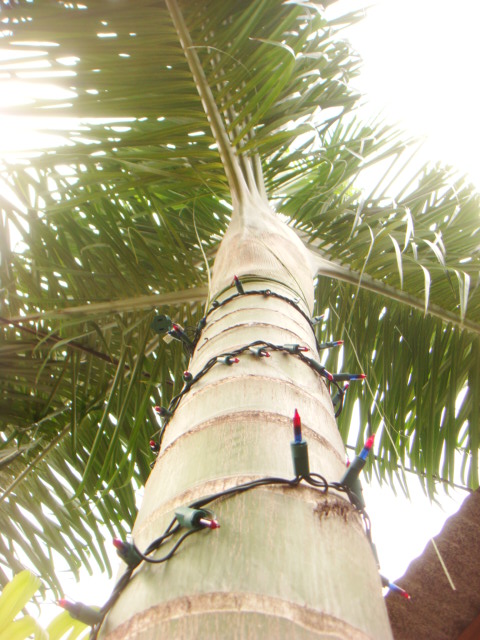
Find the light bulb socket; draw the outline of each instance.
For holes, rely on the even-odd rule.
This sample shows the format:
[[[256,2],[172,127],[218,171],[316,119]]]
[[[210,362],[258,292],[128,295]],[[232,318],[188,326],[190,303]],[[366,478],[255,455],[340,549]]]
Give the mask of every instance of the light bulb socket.
[[[230,355],[225,355],[227,356],[222,356],[217,358],[217,362],[228,365],[231,365],[239,362],[239,360],[237,357]]]
[[[135,545],[118,539],[113,539],[113,545],[115,546],[117,554],[128,566],[133,567],[138,566],[143,559]]]
[[[308,347],[302,346],[298,344],[285,344],[284,346],[283,344],[283,349],[289,353],[293,354],[297,354],[300,352],[305,352],[309,351]]]
[[[321,350],[332,348],[343,345],[344,344],[343,340],[340,340],[336,341],[331,341],[323,343],[318,346],[318,349]]]
[[[311,367],[321,375],[326,378],[327,378],[327,380],[331,381],[335,378],[334,377],[329,371],[327,371],[325,367],[315,360],[311,358],[307,358],[306,360]]]
[[[270,357],[270,355],[268,351],[266,351],[266,347],[258,346],[250,346],[249,349],[251,353],[257,357]]]
[[[233,279],[233,281],[237,290],[238,294],[239,294],[243,295],[245,292],[242,284],[239,278],[235,275]]]
[[[174,414],[166,408],[162,406],[156,405],[155,407],[155,411],[162,417],[170,417]]]
[[[354,380],[362,380],[366,378],[366,374],[360,374],[340,373],[336,373],[338,374],[333,374],[333,380],[337,382],[348,382]]]
[[[103,615],[99,610],[79,602],[71,602],[64,598],[57,600],[57,604],[68,612],[73,619],[79,621],[88,626],[94,626],[103,620]]]
[[[172,327],[172,322],[171,318],[167,315],[156,315],[153,319],[151,325],[152,330],[157,333],[161,335],[166,333],[170,331]]]
[[[149,445],[151,450],[154,454],[158,454],[158,453],[160,449],[160,444],[157,442],[153,440],[150,440]]]
[[[183,527],[190,529],[210,528],[211,529],[220,528],[218,522],[213,518],[213,514],[209,511],[205,509],[194,508],[187,506],[181,506],[175,509],[175,516],[179,524]]]
[[[303,440],[299,442],[292,441],[290,445],[291,449],[292,460],[295,477],[307,477],[310,475],[308,451],[307,441]]]
[[[350,492],[349,496],[351,501],[357,509],[362,510],[366,509],[366,504],[364,499],[362,486],[359,476],[350,478],[348,483],[343,482],[343,484],[349,488]],[[351,468],[355,461],[350,465],[349,469]]]
[[[185,386],[189,387],[193,382],[193,374],[189,371],[184,371],[183,374],[183,378],[185,385]]]

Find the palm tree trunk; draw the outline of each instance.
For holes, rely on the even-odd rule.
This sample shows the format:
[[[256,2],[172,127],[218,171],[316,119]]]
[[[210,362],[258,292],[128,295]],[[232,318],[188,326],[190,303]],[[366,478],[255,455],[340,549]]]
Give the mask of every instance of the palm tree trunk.
[[[392,638],[374,558],[358,515],[344,496],[300,484],[295,487],[263,486],[212,504],[221,529],[193,534],[165,565],[141,565],[107,618],[103,632],[109,638],[335,638]],[[297,357],[274,351],[268,359],[245,352],[237,365],[216,364],[183,398],[167,428],[159,457],[145,488],[144,500],[132,535],[140,550],[161,534],[172,517],[175,508],[237,484],[265,476],[294,477],[290,451],[293,409],[298,408],[309,448],[311,470],[320,473],[329,481],[339,481],[345,469],[343,444],[335,423],[329,392],[323,379]],[[212,295],[221,301],[236,291],[230,284],[235,273],[242,277],[245,290],[270,290],[297,302],[307,315],[312,313],[313,290],[308,254],[291,230],[268,211],[249,218],[245,211],[234,216],[215,261]],[[297,343],[309,347],[309,356],[318,359],[312,328],[302,313],[282,298],[260,295],[239,296],[210,313],[189,368],[195,376],[210,358],[261,339],[278,345]]]

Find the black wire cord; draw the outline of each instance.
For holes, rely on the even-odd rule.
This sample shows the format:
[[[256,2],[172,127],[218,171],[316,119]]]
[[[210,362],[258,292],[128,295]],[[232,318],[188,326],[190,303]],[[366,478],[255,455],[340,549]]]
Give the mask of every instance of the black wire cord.
[[[257,340],[248,344],[226,353],[222,353],[209,359],[202,369],[190,380],[185,383],[181,391],[171,399],[168,408],[168,414],[164,417],[162,426],[159,433],[158,442],[159,448],[166,428],[182,398],[190,390],[192,386],[208,373],[216,363],[227,357],[234,358],[246,352],[255,347],[268,349],[270,351],[283,352],[287,354],[296,356],[331,385],[335,387],[341,395],[340,408],[336,413],[335,417],[339,416],[343,407],[343,399],[342,390],[338,383],[334,380],[326,368],[315,360],[307,356],[300,350],[296,351],[292,350],[294,345],[278,345],[262,340]]]
[[[137,548],[137,553],[139,554],[143,561],[153,564],[160,564],[170,559],[174,555],[176,551],[188,536],[200,530],[200,528],[194,528],[186,531],[179,539],[168,553],[164,556],[160,558],[156,559],[150,558],[148,555],[140,553]]]
[[[186,353],[190,357],[194,351],[210,314],[226,305],[237,298],[245,296],[259,296],[276,298],[290,304],[297,312],[301,314],[310,326],[315,340],[317,350],[321,350],[321,346],[318,341],[312,320],[301,308],[296,301],[273,291],[269,289],[263,290],[251,290],[235,293],[225,299],[221,302],[214,300],[210,308],[207,312],[200,320],[195,327],[188,326],[182,331],[183,336],[177,334],[176,330],[167,332],[174,338],[181,340]]]
[[[317,351],[322,350],[322,345],[319,344],[312,319],[303,311],[296,301],[288,297],[272,291],[270,289],[258,290],[238,291],[220,302],[215,300],[207,312],[198,323],[195,329],[188,327],[183,331],[186,341],[178,336],[172,336],[181,340],[186,352],[189,357],[193,354],[202,332],[206,325],[208,317],[215,311],[221,308],[237,298],[245,296],[253,296],[274,297],[287,303],[303,316],[311,328]],[[259,340],[251,343],[229,353],[223,353],[210,359],[202,369],[190,381],[186,382],[181,391],[171,399],[167,410],[169,414],[164,417],[162,426],[159,433],[158,444],[160,448],[165,430],[182,397],[190,390],[191,386],[204,376],[222,357],[235,357],[247,351],[250,347],[263,346],[271,350],[292,353],[292,351],[281,345],[277,345],[264,341]],[[338,390],[340,399],[339,408],[335,414],[335,419],[339,416],[343,408],[344,393],[342,393],[341,387],[331,378],[325,367],[313,359],[304,355],[300,350],[293,353],[320,375],[328,379]],[[192,340],[187,335],[194,332]]]
[[[228,357],[234,358],[254,347],[262,347],[271,351],[279,351],[296,356],[324,379],[337,388],[340,399],[340,407],[335,414],[335,418],[342,412],[344,395],[341,388],[322,365],[299,350],[300,345],[278,345],[262,340],[257,340],[235,350],[212,357],[192,379],[187,381],[181,391],[171,399],[158,439],[160,445],[167,425],[182,398],[190,389],[199,380],[221,359]],[[350,488],[339,483],[329,483],[321,474],[311,473],[306,476],[297,476],[292,479],[276,477],[265,477],[238,485],[202,498],[190,504],[190,508],[198,509],[210,504],[216,500],[243,493],[254,488],[269,485],[281,485],[292,488],[298,486],[302,480],[326,494],[330,488],[346,493],[355,510],[361,514],[364,522],[366,535],[372,545],[370,519]],[[204,529],[202,527],[190,529],[183,533],[167,553],[159,558],[150,558],[151,554],[167,542],[182,529],[175,516],[162,535],[153,541],[143,553],[133,544],[134,549],[139,561],[133,565],[129,565],[116,584],[109,599],[100,609],[101,619],[91,630],[90,640],[96,640],[101,626],[108,612],[114,605],[129,582],[137,566],[142,562],[157,564],[163,563],[170,559],[189,536]],[[312,321],[293,299],[268,290],[252,290],[235,293],[221,302],[215,301],[194,330],[193,340],[187,335],[192,333],[192,329],[187,327],[180,338],[189,356],[193,353],[210,314],[237,298],[243,296],[259,295],[277,298],[293,306],[305,319],[311,327],[315,340],[315,344],[318,351],[322,348],[318,341]]]
[[[365,533],[373,548],[370,520],[364,508],[359,505],[355,495],[348,486],[335,482],[330,484],[322,475],[315,473],[311,473],[306,476],[297,476],[291,479],[276,477],[264,477],[238,485],[229,488],[201,498],[191,503],[189,507],[195,509],[199,509],[217,500],[242,493],[258,487],[270,485],[279,485],[292,488],[297,487],[302,480],[321,491],[323,495],[331,489],[346,493],[355,510],[361,515],[365,526]],[[153,564],[161,564],[172,558],[183,542],[191,535],[205,529],[202,526],[185,531],[170,550],[163,556],[159,558],[150,558],[149,556],[173,536],[181,530],[180,524],[175,525],[176,517],[174,517],[162,535],[153,541],[143,553],[133,544],[134,549],[138,557],[138,563],[134,565],[129,565],[116,584],[110,597],[100,610],[101,620],[91,629],[90,640],[96,640],[101,626],[108,612],[114,605],[129,582],[135,570],[142,561]]]
[[[266,297],[273,297],[281,300],[289,304],[301,314],[311,327],[314,337],[315,337],[317,349],[320,347],[315,333],[314,326],[311,319],[294,300],[288,297],[272,291],[269,288],[264,290],[249,290],[242,293],[238,292],[233,294],[225,299],[221,303],[215,300],[203,318],[199,322],[195,331],[193,343],[195,347],[207,321],[209,315],[218,309],[226,305],[233,300],[239,297],[256,295]]]

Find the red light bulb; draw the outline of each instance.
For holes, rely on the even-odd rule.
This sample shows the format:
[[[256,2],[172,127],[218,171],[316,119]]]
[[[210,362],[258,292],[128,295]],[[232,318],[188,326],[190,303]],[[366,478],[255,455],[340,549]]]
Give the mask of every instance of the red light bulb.
[[[213,519],[199,518],[198,522],[202,527],[211,529],[212,530],[219,528],[220,528],[220,525],[217,520]]]
[[[298,443],[302,442],[301,423],[301,418],[296,408],[295,410],[293,419],[294,439],[294,443]]]

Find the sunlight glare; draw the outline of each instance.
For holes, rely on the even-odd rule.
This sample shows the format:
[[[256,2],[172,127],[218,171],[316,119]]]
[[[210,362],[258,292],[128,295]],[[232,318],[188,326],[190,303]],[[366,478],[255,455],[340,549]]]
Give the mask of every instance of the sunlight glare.
[[[440,161],[458,168],[460,172],[468,173],[476,185],[480,188],[480,164],[478,160],[478,149],[480,145],[480,128],[478,124],[478,91],[476,77],[476,65],[480,57],[480,41],[478,37],[478,26],[480,22],[480,3],[462,0],[453,4],[444,0],[376,0],[375,5],[368,10],[366,19],[345,31],[345,35],[360,54],[364,63],[360,78],[354,80],[354,85],[365,95],[369,113],[382,113],[388,123],[398,122],[402,129],[414,136],[425,138],[424,157],[433,161]],[[359,1],[338,4],[359,10]],[[371,2],[363,2],[365,11]]]

